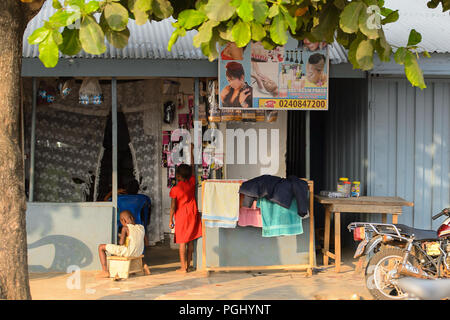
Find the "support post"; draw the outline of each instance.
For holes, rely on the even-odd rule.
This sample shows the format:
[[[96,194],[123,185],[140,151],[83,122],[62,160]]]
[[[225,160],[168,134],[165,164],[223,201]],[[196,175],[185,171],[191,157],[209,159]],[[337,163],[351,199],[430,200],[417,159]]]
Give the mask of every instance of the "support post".
[[[118,128],[117,121],[117,82],[116,78],[112,78],[112,111],[111,109],[112,115],[112,192],[113,214],[113,243],[117,243],[117,229],[118,201],[118,195],[117,191],[118,187],[118,179],[117,158],[118,160],[117,151],[117,143],[118,145],[117,136],[117,132]]]
[[[31,143],[30,158],[30,170],[29,175],[30,173],[29,188],[29,196],[28,201],[33,203],[34,197],[34,189],[35,167],[35,142],[36,138],[35,134],[36,130],[36,118],[37,96],[37,81],[34,76],[32,79],[33,89],[32,87],[33,92],[32,101],[32,115],[31,134],[30,145]]]
[[[305,170],[305,179],[310,180],[310,130],[310,111],[306,111],[305,120]]]
[[[194,121],[199,121],[199,113],[200,93],[200,82],[198,77],[196,77],[194,81]],[[195,189],[196,191],[196,198],[198,198],[198,185],[199,181],[197,181],[198,179],[198,163],[195,162],[195,159],[201,159],[201,154],[200,157],[198,157],[194,156],[194,164],[195,179],[197,188]],[[194,151],[200,151],[202,147],[201,142],[202,144],[202,140],[201,137],[198,137],[198,133],[196,129],[194,132],[194,143],[200,143],[199,150],[198,150],[194,148]]]

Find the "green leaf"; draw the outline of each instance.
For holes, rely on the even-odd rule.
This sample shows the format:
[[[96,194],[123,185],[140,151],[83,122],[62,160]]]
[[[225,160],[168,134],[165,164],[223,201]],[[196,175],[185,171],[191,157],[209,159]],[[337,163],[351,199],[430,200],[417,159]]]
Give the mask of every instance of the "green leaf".
[[[374,51],[373,40],[364,40],[359,43],[356,53],[356,59],[358,63],[358,64],[362,70],[369,70],[373,68],[373,55]]]
[[[173,13],[173,8],[171,4],[168,0],[153,0],[152,4],[152,8],[154,15],[160,19],[165,19],[170,17]]]
[[[425,57],[430,58],[431,58],[431,56],[429,52],[428,51],[424,51],[423,54]]]
[[[129,0],[128,3],[128,7],[132,12],[136,10],[143,11],[141,12],[146,12],[152,9],[152,0]]]
[[[212,29],[219,24],[219,22],[212,20],[208,20],[208,21],[202,24],[198,30],[198,32],[193,38],[193,44],[196,48],[200,47],[202,43],[209,42],[212,36]]]
[[[374,45],[379,57],[381,61],[386,62],[390,61],[390,57],[392,52],[392,48],[391,47],[386,40],[384,32],[381,28],[379,31],[379,37],[376,41]]]
[[[65,28],[63,32],[62,31],[63,42],[59,47],[59,49],[62,53],[66,55],[71,56],[75,55],[82,49],[80,40],[79,39],[79,30],[77,29],[71,29]]]
[[[218,30],[220,37],[221,38],[230,42],[233,42],[234,40],[232,33],[232,29],[233,25],[229,26],[223,26],[223,25],[219,27]]]
[[[374,14],[370,14],[367,12],[367,8],[364,4],[364,8],[361,11],[359,18],[359,27],[360,31],[370,39],[376,40],[379,36],[378,30],[379,30],[375,20],[376,16]]]
[[[87,53],[92,54],[98,55],[103,53],[106,49],[105,42],[105,37],[104,33],[102,29],[92,16],[85,16],[82,20],[80,30],[80,40],[83,48]]]
[[[273,4],[270,8],[268,13],[268,17],[271,18],[272,18],[278,15],[279,13],[279,5],[277,4]]]
[[[269,9],[265,1],[263,0],[255,0],[253,1],[253,5],[254,13],[253,11],[254,19],[255,21],[261,23],[261,24],[265,22],[267,17],[268,17]]]
[[[125,29],[121,31],[115,31],[109,28],[108,29],[105,33],[106,38],[108,42],[116,48],[122,49],[123,48],[127,46],[130,35],[130,32],[128,28]]]
[[[342,10],[345,8],[346,4],[346,0],[334,0],[333,4],[339,9]]]
[[[132,13],[134,19],[137,25],[139,26],[143,25],[148,21],[149,17],[149,13],[151,10],[151,4],[152,4],[151,0],[128,0],[127,5],[127,6]]]
[[[59,10],[49,18],[48,23],[52,28],[58,28],[66,26],[71,24],[75,21],[81,17],[81,16],[80,12],[69,12],[61,10]]]
[[[273,20],[269,30],[270,32],[270,36],[273,42],[279,45],[283,45],[287,43],[288,39],[287,32],[287,25],[282,15],[277,15]]]
[[[251,24],[251,36],[252,40],[259,41],[260,41],[266,36],[266,32],[263,26],[259,24],[252,21]]]
[[[427,3],[427,7],[433,9],[437,8],[437,6],[438,6],[440,2],[437,0],[432,0]]]
[[[39,45],[39,58],[42,62],[46,68],[51,68],[55,67],[58,61],[59,57],[59,49],[52,36],[47,36]]]
[[[408,40],[407,46],[414,46],[421,42],[422,41],[422,37],[421,34],[414,29],[413,28],[410,32]]]
[[[244,22],[248,22],[253,20],[254,18],[253,11],[254,13],[253,5],[251,1],[252,0],[242,0],[239,7],[238,7],[236,11],[238,15]]]
[[[88,14],[92,13],[98,10],[99,8],[99,2],[94,0],[92,1],[91,1],[85,5],[84,11]]]
[[[349,49],[350,43],[350,39],[351,35],[342,31],[339,27],[337,30],[336,37],[336,41],[344,47],[344,48]]]
[[[203,23],[206,19],[206,15],[199,11],[191,9],[187,10],[185,10],[180,13],[178,17],[178,18],[179,25],[188,30],[193,28]]]
[[[282,13],[288,25],[291,30],[292,34],[295,34],[296,32],[297,22],[295,18],[290,15],[289,11],[282,6],[280,6],[281,10]]]
[[[219,54],[217,48],[217,43],[220,39],[216,30],[215,30],[210,41],[202,44],[201,47],[203,53],[207,56],[208,56],[209,61],[211,62],[217,58]]]
[[[335,31],[339,24],[339,11],[334,5],[330,5],[320,13],[319,20],[319,24],[311,29],[311,33],[313,37],[321,41],[325,41],[331,44],[334,40]]]
[[[52,31],[52,36],[55,42],[58,46],[62,44],[63,42],[63,37],[59,31],[55,30]]]
[[[205,7],[204,8],[206,12],[206,14],[210,20],[219,21],[224,21],[229,19],[232,17],[236,10],[236,8],[230,4],[230,0],[209,0]]]
[[[28,37],[28,43],[32,45],[35,44],[37,44],[45,40],[48,35],[50,34],[50,30],[46,28],[42,27],[37,29]]]
[[[407,78],[413,86],[416,86],[422,89],[426,88],[426,86],[423,75],[422,71],[417,61],[416,57],[412,52],[408,51],[407,52],[404,61],[405,69],[405,73]]]
[[[248,44],[248,43],[251,39],[251,31],[250,24],[246,22],[240,20],[233,26],[232,31],[233,38],[237,46],[238,47],[242,47]]]
[[[182,28],[177,28],[172,34],[170,40],[169,38],[168,47],[168,51],[171,51],[172,46],[174,45],[179,37],[182,37],[186,35],[186,30]]]
[[[62,7],[61,2],[60,4],[59,0],[53,0],[52,3],[53,8],[56,9],[61,9]]]
[[[352,63],[353,67],[353,69],[359,69],[360,67],[357,60],[356,55],[357,50],[360,43],[362,41],[366,38],[365,37],[362,33],[358,33],[356,39],[353,40],[350,45],[348,53],[348,60]]]
[[[399,64],[403,65],[405,62],[408,51],[406,48],[402,47],[398,48],[394,55],[394,60],[395,60],[397,64]]]
[[[384,26],[384,24],[396,22],[399,18],[399,15],[398,10],[395,10],[388,14],[381,22]]]
[[[359,18],[361,11],[364,7],[364,4],[361,2],[351,2],[343,10],[340,15],[340,27],[344,32],[349,33],[356,33],[359,28]]]
[[[128,13],[127,9],[120,4],[116,3],[112,2],[114,3],[107,3],[105,7],[104,12],[105,18],[110,28],[115,31],[120,31],[124,30],[127,26],[128,22]]]

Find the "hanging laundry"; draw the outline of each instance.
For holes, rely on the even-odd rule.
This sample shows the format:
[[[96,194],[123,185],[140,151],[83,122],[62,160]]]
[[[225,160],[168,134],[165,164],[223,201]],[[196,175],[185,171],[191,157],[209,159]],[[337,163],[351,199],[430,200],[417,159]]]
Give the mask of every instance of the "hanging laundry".
[[[298,215],[304,217],[308,214],[309,200],[309,190],[307,182],[294,176],[289,176],[288,179],[269,175],[263,175],[247,181],[242,184],[239,192],[244,195],[259,199],[264,197],[268,200],[273,202],[287,209],[290,208],[293,199],[297,200]]]
[[[262,220],[261,211],[257,206],[257,201],[253,201],[251,208],[243,207],[240,208],[239,215],[238,225],[243,227],[248,226],[258,227],[262,227]]]
[[[296,200],[292,200],[291,206],[287,209],[279,205],[264,198],[260,198],[257,203],[257,207],[261,209],[262,225],[262,237],[271,237],[303,234],[302,219],[297,213],[298,212]]]
[[[204,183],[203,188],[202,217],[205,221],[205,225],[209,227],[217,227],[232,228],[236,227],[237,222],[239,218],[239,207],[240,201],[239,192],[240,182],[218,182],[208,181]]]

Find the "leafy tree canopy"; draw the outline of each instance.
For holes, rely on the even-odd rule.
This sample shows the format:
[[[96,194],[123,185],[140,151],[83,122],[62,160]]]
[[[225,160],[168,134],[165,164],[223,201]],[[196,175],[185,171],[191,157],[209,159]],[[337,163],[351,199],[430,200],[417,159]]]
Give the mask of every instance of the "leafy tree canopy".
[[[234,42],[242,48],[252,41],[261,41],[265,48],[270,49],[287,43],[288,34],[299,40],[307,39],[313,42],[324,41],[331,43],[335,40],[348,50],[348,59],[355,69],[368,70],[373,69],[373,60],[375,52],[381,61],[388,62],[393,54],[395,62],[404,66],[406,76],[414,87],[426,88],[422,72],[418,64],[419,47],[422,37],[415,29],[411,30],[407,45],[393,49],[386,39],[383,29],[384,25],[396,22],[399,18],[399,12],[385,7],[384,0],[191,0],[62,0],[52,0],[56,12],[42,27],[35,30],[28,38],[28,43],[39,45],[39,58],[48,69],[57,65],[60,52],[69,56],[76,55],[81,49],[90,54],[100,55],[106,50],[105,39],[116,48],[123,48],[127,45],[130,33],[127,27],[129,19],[134,19],[137,25],[142,25],[149,21],[159,21],[172,16],[177,20],[173,23],[174,29],[168,44],[168,49],[189,30],[198,30],[193,40],[193,45],[200,48],[211,62],[218,57],[217,45],[223,45],[229,42]],[[424,0],[429,8],[437,8],[440,4],[444,12],[450,10],[450,0]],[[429,52],[423,51],[424,57],[430,57]],[[27,3],[32,0],[20,0]]]

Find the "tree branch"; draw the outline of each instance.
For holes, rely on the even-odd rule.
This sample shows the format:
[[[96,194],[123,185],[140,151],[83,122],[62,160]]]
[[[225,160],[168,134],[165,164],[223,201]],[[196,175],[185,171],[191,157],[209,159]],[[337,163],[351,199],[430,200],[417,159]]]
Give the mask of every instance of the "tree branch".
[[[46,0],[21,0],[22,4],[21,3],[24,13],[24,17],[26,24],[30,21],[38,14],[42,7],[45,1]]]

